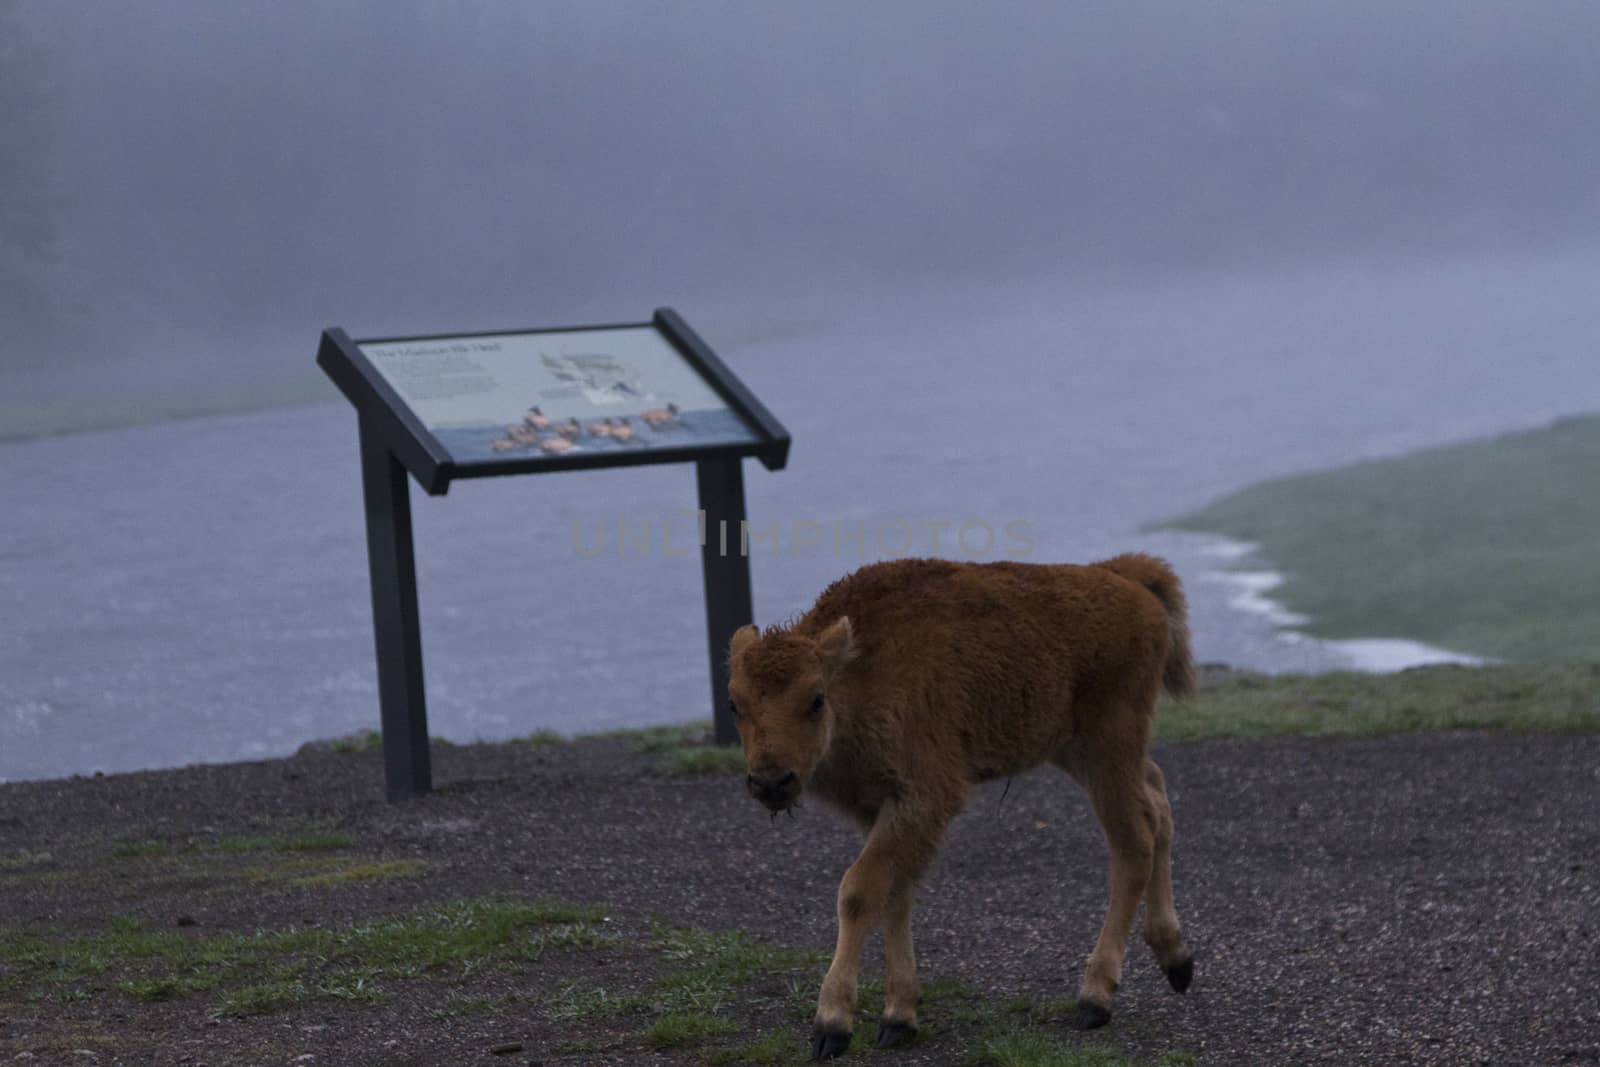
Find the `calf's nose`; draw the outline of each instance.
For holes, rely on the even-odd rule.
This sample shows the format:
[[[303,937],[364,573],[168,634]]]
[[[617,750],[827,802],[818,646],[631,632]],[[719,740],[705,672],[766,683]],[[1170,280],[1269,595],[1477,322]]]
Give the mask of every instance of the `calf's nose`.
[[[747,788],[752,796],[764,802],[778,801],[791,797],[797,785],[797,775],[791,771],[778,774],[769,774],[761,775],[751,774],[747,776]]]

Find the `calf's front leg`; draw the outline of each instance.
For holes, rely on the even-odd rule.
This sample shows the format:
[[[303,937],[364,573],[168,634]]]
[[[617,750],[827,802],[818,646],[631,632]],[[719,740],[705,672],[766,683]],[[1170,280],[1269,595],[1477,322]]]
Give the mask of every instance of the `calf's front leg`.
[[[862,852],[843,877],[837,899],[838,933],[834,957],[822,985],[813,1027],[811,1056],[816,1060],[830,1059],[848,1049],[853,1031],[860,957],[871,930],[885,924],[890,991],[879,1043],[896,1044],[910,1036],[915,1026],[916,981],[910,939],[910,907],[915,882],[931,860],[953,811],[948,805],[921,806],[892,802],[883,807],[869,832]]]

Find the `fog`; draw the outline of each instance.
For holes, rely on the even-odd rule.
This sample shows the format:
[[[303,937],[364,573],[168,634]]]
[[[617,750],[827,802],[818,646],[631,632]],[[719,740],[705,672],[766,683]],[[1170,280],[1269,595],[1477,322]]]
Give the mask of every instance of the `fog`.
[[[1301,638],[1243,599],[1217,545],[1149,527],[1254,481],[1599,411],[1600,224],[1600,5],[1573,4],[703,4],[145,3],[125,5],[0,0],[0,439],[0,484],[0,780],[257,757],[374,724],[377,704],[353,417],[312,365],[318,331],[336,323],[359,337],[630,320],[674,304],[791,430],[796,444],[781,474],[748,465],[750,514],[758,526],[1025,521],[1039,560],[1086,560],[1133,548],[1167,555],[1190,589],[1197,656],[1265,670],[1322,670],[1361,662],[1349,650]],[[432,731],[458,741],[684,720],[707,707],[699,567],[653,556],[575,554],[573,530],[682,514],[693,478],[679,466],[464,485],[440,501],[415,497]],[[754,561],[756,618],[789,618],[840,572],[886,552],[833,547]],[[267,408],[180,423],[172,416]]]
[[[215,406],[252,406],[326,395],[310,364],[317,331],[337,322],[359,335],[618,320],[674,303],[723,348],[845,321],[949,317],[1017,285],[1063,297],[1195,276],[1270,274],[1322,263],[1518,259],[1590,244],[1599,232],[1600,8],[1591,3],[865,4],[434,4],[411,0],[317,4],[170,2],[89,5],[0,0],[0,429],[63,428]]]

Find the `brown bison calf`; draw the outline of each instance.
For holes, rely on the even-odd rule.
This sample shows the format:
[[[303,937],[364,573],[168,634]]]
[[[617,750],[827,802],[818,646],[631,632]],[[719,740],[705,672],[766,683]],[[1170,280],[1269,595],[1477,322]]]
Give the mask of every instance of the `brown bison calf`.
[[[1021,773],[1049,760],[1088,791],[1110,850],[1110,897],[1106,917],[1079,991],[1076,1025],[1087,1029],[1107,1023],[1129,932],[1141,898],[1146,904],[1145,937],[1175,991],[1187,989],[1194,970],[1174,908],[1169,859],[1173,822],[1161,772],[1146,751],[1158,689],[1182,695],[1194,684],[1184,597],[1176,574],[1159,558],[1129,554],[1089,566],[903,560],[867,566],[831,585],[800,620],[763,632],[747,625],[731,639],[729,692],[747,762],[748,791],[774,813],[789,808],[807,791],[839,809],[865,831],[865,847],[840,882],[836,952],[821,989],[813,1030],[813,1058],[828,1059],[847,1048],[853,1028],[859,958],[870,930],[884,927],[887,989],[878,1045],[896,1045],[915,1032],[918,994],[910,922],[914,884],[931,863],[946,828],[977,783]]]

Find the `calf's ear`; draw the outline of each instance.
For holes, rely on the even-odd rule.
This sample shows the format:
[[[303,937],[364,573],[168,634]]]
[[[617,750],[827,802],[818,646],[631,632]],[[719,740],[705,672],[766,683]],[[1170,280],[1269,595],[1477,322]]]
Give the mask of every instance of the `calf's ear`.
[[[840,617],[837,621],[824,630],[817,640],[818,650],[822,663],[825,680],[830,678],[854,658],[857,650],[855,645],[851,623],[848,617]]]
[[[736,631],[730,642],[729,657],[730,661],[738,655],[744,649],[748,647],[759,639],[759,632],[754,625],[745,625]]]

